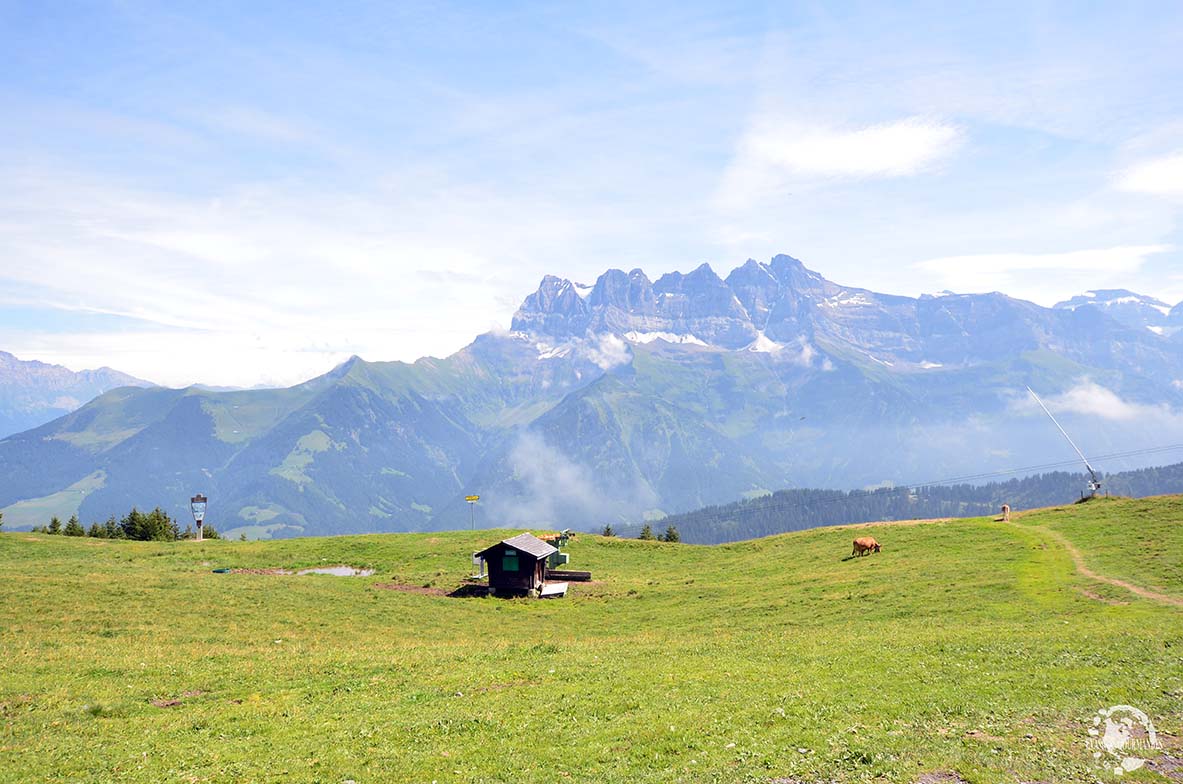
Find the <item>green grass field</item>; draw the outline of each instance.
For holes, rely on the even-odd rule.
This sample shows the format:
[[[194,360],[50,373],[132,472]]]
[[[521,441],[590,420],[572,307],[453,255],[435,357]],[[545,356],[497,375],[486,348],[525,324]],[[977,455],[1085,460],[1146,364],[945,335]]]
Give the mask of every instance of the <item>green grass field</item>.
[[[1079,576],[1060,536],[1076,546],[1092,570],[1183,599],[1183,498],[1139,500],[1115,500],[1031,513],[1006,524],[981,519],[817,530],[710,548],[583,536],[570,543],[571,568],[592,570],[595,583],[574,585],[567,599],[548,601],[447,597],[469,571],[469,554],[509,532],[358,536],[257,542],[131,543],[0,533],[0,782],[714,782],[917,781],[924,774],[949,771],[970,782],[1094,781],[1086,731],[1096,710],[1124,702],[1148,712],[1177,758],[1183,726],[1183,609]],[[290,568],[330,564],[374,567],[373,578],[213,573],[212,568]],[[870,532],[884,544],[879,555],[847,560],[852,536]],[[1146,768],[1124,780],[1168,781]],[[417,591],[376,588],[377,583],[413,586]]]

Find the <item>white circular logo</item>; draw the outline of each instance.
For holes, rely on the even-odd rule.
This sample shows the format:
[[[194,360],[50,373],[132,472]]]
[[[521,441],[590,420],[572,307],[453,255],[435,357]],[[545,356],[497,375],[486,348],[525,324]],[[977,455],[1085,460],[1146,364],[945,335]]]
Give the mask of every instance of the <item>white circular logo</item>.
[[[1117,705],[1097,712],[1088,731],[1090,737],[1086,745],[1093,751],[1093,756],[1099,769],[1117,776],[1139,769],[1145,764],[1146,760],[1138,756],[1136,752],[1161,748],[1152,722],[1144,712],[1129,705]]]

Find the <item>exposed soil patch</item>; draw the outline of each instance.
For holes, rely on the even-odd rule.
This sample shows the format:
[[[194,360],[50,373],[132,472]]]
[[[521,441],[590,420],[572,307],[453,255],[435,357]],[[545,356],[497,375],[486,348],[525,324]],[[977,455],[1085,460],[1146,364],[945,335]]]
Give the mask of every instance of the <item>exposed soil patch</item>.
[[[1005,740],[1004,738],[992,735],[977,729],[973,729],[965,732],[965,737],[988,742],[1001,742]]]
[[[377,589],[399,591],[419,594],[440,596],[449,595],[448,591],[442,588],[394,583],[377,583],[372,586]]]
[[[202,690],[190,690],[182,693],[181,698],[167,699],[159,698],[150,700],[150,704],[158,708],[169,708],[178,706],[183,703],[183,698],[191,698],[203,696],[206,692]]]
[[[1183,757],[1167,753],[1147,762],[1147,766],[1162,775],[1173,781],[1183,781]]]
[[[236,568],[230,570],[232,574],[272,575],[288,575],[293,573],[288,570],[277,568]]]
[[[946,518],[934,518],[907,520],[889,521],[880,521],[853,523],[831,526],[826,526],[824,530],[835,530],[858,529],[870,527],[895,526],[909,526],[927,524],[952,522],[954,518],[944,517]]]
[[[1076,589],[1086,597],[1106,604],[1115,605],[1128,605],[1129,602],[1108,598],[1100,595],[1087,589],[1081,588]]]
[[[932,772],[923,774],[915,781],[915,784],[968,784],[965,780],[955,773],[949,772]]]
[[[488,586],[483,584],[471,583],[467,583],[458,587],[446,595],[455,598],[472,598],[488,596]]]

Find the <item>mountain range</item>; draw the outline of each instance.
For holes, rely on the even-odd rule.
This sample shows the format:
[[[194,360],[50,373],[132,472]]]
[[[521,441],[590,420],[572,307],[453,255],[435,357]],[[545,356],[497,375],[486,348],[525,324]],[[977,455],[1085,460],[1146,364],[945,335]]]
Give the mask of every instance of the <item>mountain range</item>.
[[[1038,466],[1074,455],[1024,389],[1036,388],[1087,453],[1116,454],[1183,440],[1183,309],[1128,292],[1096,291],[1049,309],[999,293],[902,297],[833,283],[792,257],[779,255],[766,264],[750,260],[721,278],[707,265],[652,280],[641,271],[606,270],[591,286],[549,275],[518,309],[509,331],[486,333],[448,358],[372,363],[355,357],[324,375],[288,389],[232,391],[119,388],[63,417],[0,441],[0,502],[7,526],[27,526],[76,511],[87,521],[155,504],[183,518],[192,493],[209,495],[209,520],[222,530],[266,536],[455,528],[469,524],[465,495],[478,493],[477,524],[589,527],[648,519],[790,487],[850,488]],[[1118,469],[1149,463],[1150,455],[1131,455]]]
[[[25,361],[0,350],[0,438],[43,424],[75,410],[98,395],[115,388],[126,386],[151,386],[148,382],[106,367],[76,372],[62,366],[35,361]]]

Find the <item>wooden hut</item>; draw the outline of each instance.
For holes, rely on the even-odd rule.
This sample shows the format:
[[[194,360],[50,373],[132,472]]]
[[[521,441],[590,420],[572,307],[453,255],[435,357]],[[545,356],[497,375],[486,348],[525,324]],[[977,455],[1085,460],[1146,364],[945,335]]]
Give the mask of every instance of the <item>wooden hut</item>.
[[[501,595],[524,594],[542,590],[545,580],[548,557],[559,550],[529,533],[525,533],[502,541],[478,553],[477,556],[483,559],[487,566],[490,593]]]

